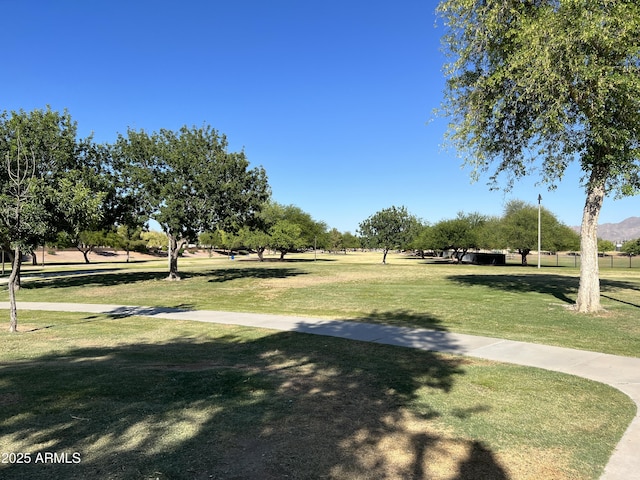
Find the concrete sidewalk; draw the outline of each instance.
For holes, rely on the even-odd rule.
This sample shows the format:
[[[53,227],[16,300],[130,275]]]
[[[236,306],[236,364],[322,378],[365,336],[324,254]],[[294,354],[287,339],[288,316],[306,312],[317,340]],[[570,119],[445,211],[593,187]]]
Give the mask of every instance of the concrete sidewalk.
[[[640,407],[640,358],[625,357],[579,350],[439,331],[345,321],[273,315],[196,310],[183,310],[168,308],[88,304],[20,302],[19,309],[97,313],[121,316],[145,316],[165,319],[197,321],[224,324],[229,324],[323,335],[462,355],[545,369],[579,376],[609,385],[627,394]],[[640,412],[638,412],[617,446],[601,478],[605,480],[628,480],[640,477]],[[0,308],[9,309],[8,302],[0,302]]]

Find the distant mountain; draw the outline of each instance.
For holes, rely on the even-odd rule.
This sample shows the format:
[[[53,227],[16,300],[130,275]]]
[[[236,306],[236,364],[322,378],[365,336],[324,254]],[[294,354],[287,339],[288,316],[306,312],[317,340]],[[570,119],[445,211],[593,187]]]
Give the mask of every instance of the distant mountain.
[[[607,223],[598,225],[598,237],[605,240],[609,240],[615,242],[635,239],[640,238],[640,217],[630,217],[618,223]],[[580,226],[575,226],[571,228],[580,233]]]

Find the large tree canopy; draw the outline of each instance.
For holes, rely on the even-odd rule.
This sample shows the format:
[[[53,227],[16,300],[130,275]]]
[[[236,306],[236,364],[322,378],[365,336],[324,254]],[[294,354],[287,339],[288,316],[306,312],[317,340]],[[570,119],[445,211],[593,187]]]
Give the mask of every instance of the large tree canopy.
[[[383,256],[382,263],[385,264],[387,255],[390,249],[395,248],[403,248],[408,246],[420,227],[420,222],[416,217],[408,213],[405,206],[397,207],[393,206],[379,211],[360,223],[358,232],[362,239],[363,246],[370,248],[381,248],[383,251]]]
[[[88,184],[85,172],[88,167],[88,158],[84,146],[89,145],[89,141],[76,141],[76,125],[66,111],[62,114],[48,109],[29,112],[1,112],[0,117],[0,233],[3,250],[12,252],[12,271],[9,279],[10,313],[10,331],[17,330],[17,314],[14,291],[19,287],[19,280],[22,252],[30,252],[39,244],[54,237],[61,230],[70,225],[66,220],[73,217],[82,218],[88,222],[101,217],[100,206],[104,193]]]
[[[448,26],[443,41],[451,62],[446,66],[447,84],[444,111],[451,119],[449,137],[472,169],[474,177],[489,172],[494,185],[506,174],[508,188],[513,181],[534,171],[552,188],[561,180],[569,163],[576,160],[580,162],[586,194],[581,233],[581,272],[576,308],[583,313],[600,309],[599,279],[597,257],[597,223],[603,200],[607,194],[629,195],[638,192],[640,164],[640,4],[634,0],[443,0],[437,8]]]
[[[459,212],[456,218],[439,222],[433,227],[430,235],[431,241],[437,250],[453,250],[453,258],[457,260],[461,260],[469,249],[480,249],[483,245],[483,228],[486,218],[477,212],[466,214]]]
[[[252,227],[241,230],[239,241],[247,247],[255,249],[261,261],[263,261],[263,252],[268,248],[280,252],[280,258],[282,261],[287,253],[302,249],[313,247],[325,239],[327,226],[324,222],[314,220],[311,215],[294,205],[282,205],[273,201],[268,201],[263,206]]]
[[[169,279],[179,279],[177,263],[180,249],[190,240],[196,241],[200,232],[217,230],[234,231],[249,221],[268,197],[269,192],[265,171],[259,167],[251,169],[243,152],[229,152],[226,137],[207,125],[201,128],[183,128],[176,132],[164,129],[152,134],[141,131],[129,130],[126,138],[120,135],[113,151],[130,182],[131,196],[145,204],[149,215],[159,223],[167,235],[169,251]]]
[[[538,207],[515,199],[506,205],[503,218],[497,225],[498,235],[503,246],[517,250],[521,257],[521,265],[527,265],[527,255],[533,250],[538,250],[538,215],[540,212],[541,236],[541,250],[557,251],[563,249],[575,249],[579,243],[578,234],[569,227],[558,221],[554,214],[541,206],[540,211]]]

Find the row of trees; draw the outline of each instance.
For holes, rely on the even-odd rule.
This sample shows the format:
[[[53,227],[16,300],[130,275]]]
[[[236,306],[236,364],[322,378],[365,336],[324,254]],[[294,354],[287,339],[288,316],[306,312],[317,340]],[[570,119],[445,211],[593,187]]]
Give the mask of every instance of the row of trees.
[[[197,236],[198,245],[205,248],[231,250],[249,249],[255,251],[262,262],[266,250],[278,252],[282,260],[287,253],[316,248],[331,251],[345,251],[360,248],[380,248],[383,252],[383,264],[391,249],[407,249],[419,251],[424,255],[427,251],[437,252],[451,251],[454,258],[462,257],[468,250],[489,249],[508,249],[518,252],[521,256],[523,265],[527,265],[527,256],[533,250],[537,250],[537,227],[538,207],[516,200],[508,203],[502,217],[491,217],[476,213],[459,213],[456,218],[443,220],[433,225],[425,223],[409,213],[405,207],[391,207],[378,212],[362,222],[357,235],[335,229],[328,230],[324,222],[314,220],[311,215],[294,205],[284,205],[268,200],[259,209],[251,224],[232,231],[221,229],[200,232]],[[144,231],[140,228],[133,230],[123,225],[112,230],[96,232],[84,232],[80,236],[83,240],[82,246],[109,246],[128,251],[168,250],[166,233]],[[540,208],[543,237],[542,248],[547,251],[574,250],[579,249],[579,237],[572,229],[559,222],[554,215],[545,208]],[[611,242],[599,241],[600,251],[609,251],[615,249]],[[58,238],[67,235],[64,231]],[[190,237],[191,242],[197,237]]]
[[[270,196],[266,173],[261,167],[250,168],[244,152],[229,152],[226,137],[208,126],[183,128],[177,131],[163,130],[152,133],[130,129],[112,144],[97,144],[91,137],[80,139],[77,135],[77,126],[67,111],[60,113],[48,109],[29,112],[1,112],[0,117],[0,158],[5,164],[0,171],[0,242],[3,249],[11,253],[12,267],[9,283],[11,310],[10,331],[17,329],[15,293],[19,283],[22,253],[34,250],[40,244],[65,242],[87,252],[96,242],[104,242],[110,232],[116,234],[124,244],[135,241],[138,232],[152,219],[159,223],[167,238],[170,280],[178,279],[178,253],[184,245],[203,231],[221,229],[232,232],[253,225],[261,208]]]
[[[383,249],[383,264],[390,249],[414,249],[420,251],[452,251],[454,257],[461,258],[468,250],[491,249],[510,249],[518,252],[521,256],[523,266],[527,264],[527,255],[533,250],[538,250],[538,207],[518,200],[507,203],[502,217],[491,217],[476,213],[459,213],[456,218],[444,220],[432,225],[424,224],[414,216],[408,213],[405,207],[393,207],[379,211],[360,224],[360,233],[363,245]],[[544,233],[540,249],[553,251],[564,250],[574,250],[579,248],[579,235],[569,227],[559,222],[553,214],[546,209],[540,208],[541,229]]]

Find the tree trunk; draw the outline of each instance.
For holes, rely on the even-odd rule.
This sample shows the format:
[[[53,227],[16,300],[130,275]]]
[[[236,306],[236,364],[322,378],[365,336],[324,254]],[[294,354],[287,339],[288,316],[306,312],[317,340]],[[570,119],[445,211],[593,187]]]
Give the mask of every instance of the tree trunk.
[[[89,247],[89,248],[81,246],[82,245],[77,245],[76,247],[83,255],[85,263],[88,264],[90,263],[88,256],[93,247]]]
[[[528,266],[528,264],[527,257],[530,252],[531,251],[527,249],[525,250],[518,250],[521,256],[521,265],[524,266]]]
[[[581,260],[579,288],[575,307],[578,312],[589,313],[601,310],[597,239],[597,230],[599,214],[603,203],[605,192],[604,182],[594,181],[595,172],[587,188],[587,196],[584,209],[581,230],[581,248],[580,252]]]
[[[176,238],[173,234],[167,234],[169,251],[168,250],[169,273],[167,280],[174,281],[182,280],[178,273],[178,259],[180,251],[183,247],[187,241],[186,239],[180,239]]]
[[[261,247],[257,247],[256,250],[260,263],[264,261],[264,254],[265,248]]]
[[[15,294],[19,287],[21,259],[21,254],[19,248],[15,248],[13,253],[12,264],[12,270],[8,280],[8,285],[10,304],[10,323],[9,332],[17,332],[17,307]]]
[[[386,259],[388,251],[388,249],[384,248],[383,251],[383,257],[382,264],[386,264]]]

